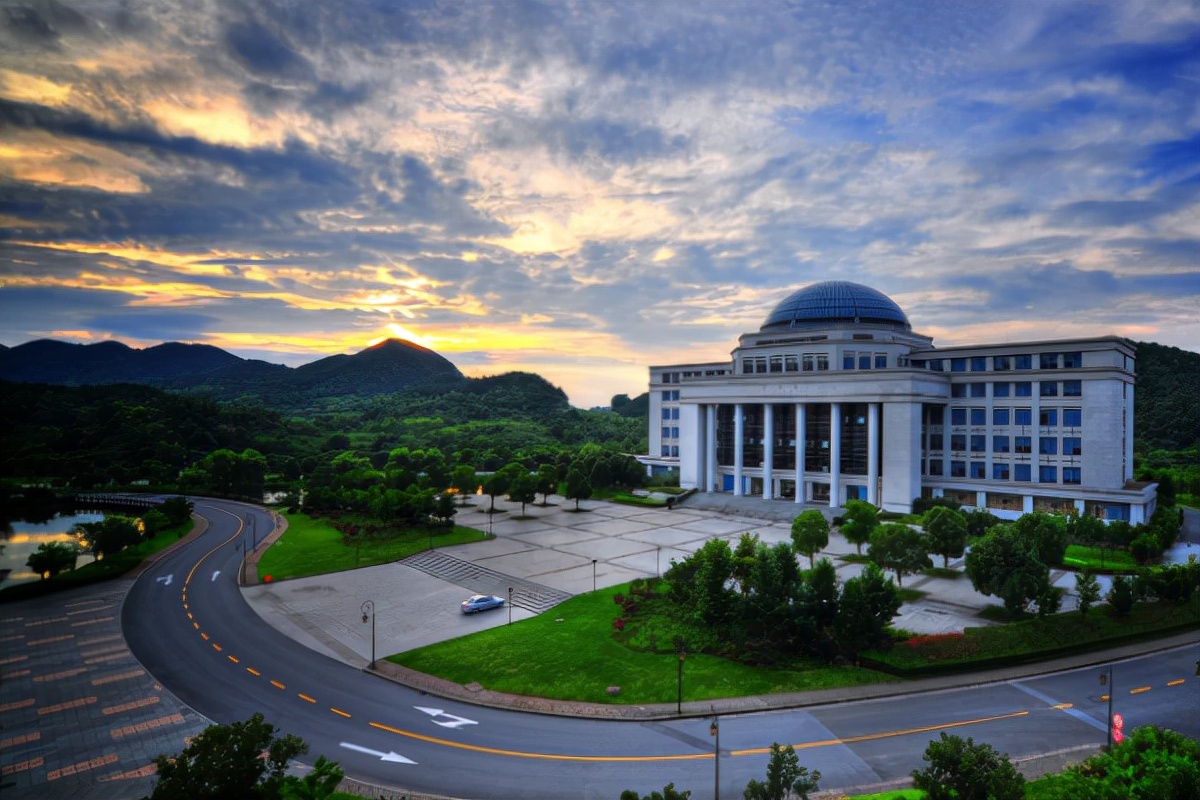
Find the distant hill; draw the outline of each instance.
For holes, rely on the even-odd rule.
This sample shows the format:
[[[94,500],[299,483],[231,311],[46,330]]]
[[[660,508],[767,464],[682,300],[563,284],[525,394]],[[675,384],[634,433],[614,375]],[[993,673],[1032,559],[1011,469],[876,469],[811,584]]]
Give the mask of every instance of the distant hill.
[[[352,355],[333,355],[295,369],[258,360],[246,360],[210,345],[168,343],[140,350],[115,341],[86,345],[50,340],[39,340],[0,350],[0,379],[13,382],[76,386],[87,385],[137,384],[167,389],[201,392],[223,400],[255,395],[269,406],[288,406],[321,398],[351,396],[364,397],[402,391],[414,386],[431,383],[454,384],[467,380],[450,361],[430,350],[402,340],[388,340]]]
[[[1180,450],[1200,446],[1200,354],[1178,348],[1140,341],[1137,345],[1134,407],[1136,440],[1146,449]]]

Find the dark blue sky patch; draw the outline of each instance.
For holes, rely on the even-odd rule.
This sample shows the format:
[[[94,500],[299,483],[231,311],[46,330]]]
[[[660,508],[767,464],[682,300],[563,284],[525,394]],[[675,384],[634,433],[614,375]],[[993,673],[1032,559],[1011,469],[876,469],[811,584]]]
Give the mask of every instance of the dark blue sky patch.
[[[294,80],[310,80],[313,71],[307,60],[298,54],[279,36],[259,20],[247,19],[229,25],[225,33],[225,42],[229,54],[255,75]]]
[[[209,315],[180,311],[165,312],[155,309],[128,307],[117,313],[99,314],[88,318],[86,328],[95,331],[105,331],[115,337],[136,339],[142,341],[189,341],[203,339],[216,320]]]

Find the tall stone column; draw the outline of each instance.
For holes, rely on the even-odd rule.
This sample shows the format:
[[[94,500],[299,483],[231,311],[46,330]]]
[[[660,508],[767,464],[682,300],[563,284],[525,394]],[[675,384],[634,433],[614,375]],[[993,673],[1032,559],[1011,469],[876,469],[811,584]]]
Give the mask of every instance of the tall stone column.
[[[763,433],[763,491],[762,495],[764,500],[771,500],[773,496],[773,461],[774,431],[773,404],[765,403],[763,407],[764,414]]]
[[[706,409],[706,423],[707,435],[706,444],[705,487],[704,491],[710,493],[716,489],[716,467],[717,463],[716,434],[716,414],[717,408],[716,404],[707,404]]]
[[[795,503],[802,503],[806,501],[806,489],[804,479],[806,448],[805,450],[806,438],[805,432],[806,426],[806,407],[804,403],[795,403],[795,416],[796,420],[795,427],[796,440],[795,455]]]
[[[734,405],[734,438],[735,452],[734,475],[734,496],[743,496],[744,438],[744,418],[743,405],[739,403]]]
[[[950,462],[951,458],[951,406],[947,404],[942,405],[943,413],[943,422],[942,426],[943,444],[943,453],[942,457],[943,465],[943,479],[948,479],[951,474]]]
[[[840,403],[830,403],[830,497],[829,502],[830,508],[839,507],[842,503],[840,488],[840,466],[841,428],[842,424]]]
[[[880,403],[868,403],[868,415],[867,444],[868,448],[867,469],[867,502],[878,507],[879,503],[878,493],[879,473]]]

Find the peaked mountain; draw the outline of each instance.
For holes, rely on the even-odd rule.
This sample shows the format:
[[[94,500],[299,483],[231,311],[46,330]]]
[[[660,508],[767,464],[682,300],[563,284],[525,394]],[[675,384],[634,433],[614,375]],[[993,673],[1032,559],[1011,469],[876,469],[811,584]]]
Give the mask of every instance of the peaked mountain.
[[[140,350],[115,341],[84,345],[51,340],[38,340],[10,348],[0,348],[0,380],[57,385],[100,385],[130,383],[169,389],[203,392],[219,399],[231,399],[247,395],[259,396],[266,405],[287,405],[306,399],[347,395],[368,396],[399,391],[415,385],[466,381],[463,375],[450,361],[430,350],[401,340],[388,340],[353,355],[334,355],[295,369],[258,360],[243,359],[211,345],[167,343]]]

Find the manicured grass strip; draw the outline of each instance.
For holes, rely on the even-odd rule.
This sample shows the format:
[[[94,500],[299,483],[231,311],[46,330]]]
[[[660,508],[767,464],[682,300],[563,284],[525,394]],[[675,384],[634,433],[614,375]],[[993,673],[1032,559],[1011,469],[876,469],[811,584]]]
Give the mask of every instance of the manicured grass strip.
[[[1063,559],[1063,566],[1075,569],[1084,569],[1112,571],[1129,570],[1134,571],[1138,570],[1140,565],[1127,551],[1123,550],[1106,549],[1075,544],[1067,546]]]
[[[287,530],[282,537],[263,553],[258,563],[257,571],[260,581],[268,575],[274,580],[304,577],[393,562],[429,548],[431,543],[435,547],[483,540],[487,536],[480,531],[460,526],[433,529],[432,540],[427,529],[398,529],[394,538],[364,538],[359,546],[343,544],[343,534],[324,520],[311,518],[305,514],[289,514]]]
[[[857,795],[847,798],[847,800],[924,800],[926,794],[924,791],[916,789],[906,789],[902,790],[895,790],[863,795]]]
[[[147,558],[177,542],[186,533],[191,530],[193,524],[190,520],[182,524],[159,532],[154,538],[146,540],[119,553],[107,556],[101,561],[94,561],[74,570],[61,573],[49,579],[19,584],[0,590],[0,602],[14,601],[79,587],[119,577],[134,569]]]
[[[909,677],[919,675],[1020,663],[1048,658],[1067,652],[1080,652],[1182,630],[1194,629],[1200,622],[1200,596],[1185,605],[1165,601],[1137,604],[1126,618],[1117,618],[1107,606],[1095,609],[1085,617],[1076,611],[1059,614],[1045,619],[1033,619],[996,626],[966,629],[961,636],[918,637],[914,647],[900,642],[888,653],[874,652],[864,655],[864,659]]]
[[[620,704],[674,703],[677,699],[678,657],[673,653],[637,652],[614,640],[611,626],[621,609],[613,603],[612,594],[628,592],[628,584],[572,598],[540,616],[392,656],[387,660],[461,684],[476,682],[490,690],[557,699]],[[884,682],[891,679],[870,670],[814,664],[791,669],[761,669],[712,656],[692,654],[683,662],[683,701],[807,691]],[[620,694],[613,698],[605,690],[610,686],[620,686]]]
[[[622,503],[621,504],[661,508],[666,507],[666,500],[664,499],[634,495],[626,493],[619,493],[610,498],[612,502]]]

